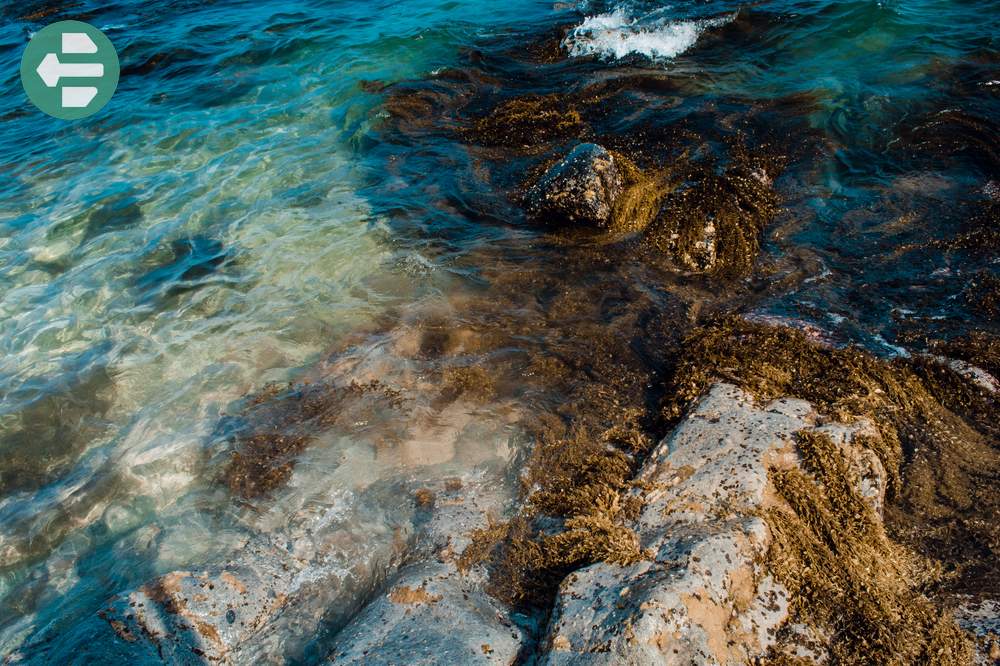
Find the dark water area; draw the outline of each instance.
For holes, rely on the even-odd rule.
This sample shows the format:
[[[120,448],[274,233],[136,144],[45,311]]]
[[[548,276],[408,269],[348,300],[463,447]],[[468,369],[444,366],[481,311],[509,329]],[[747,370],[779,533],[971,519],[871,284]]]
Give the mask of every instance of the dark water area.
[[[939,36],[922,32],[933,9],[853,2],[814,11],[763,4],[748,8],[718,7],[695,14],[708,22],[696,44],[665,64],[640,52],[613,59],[595,56],[567,59],[561,49],[580,32],[572,23],[499,37],[471,47],[458,64],[429,78],[371,89],[384,97],[388,115],[366,159],[380,160],[396,182],[388,203],[381,178],[364,191],[375,209],[384,211],[400,241],[434,255],[464,279],[452,291],[451,319],[430,318],[419,326],[475,331],[475,348],[437,345],[438,366],[481,364],[498,396],[533,406],[533,415],[521,420],[535,442],[619,432],[630,442],[655,440],[668,429],[661,410],[685,334],[725,313],[739,313],[753,321],[789,325],[824,343],[859,347],[885,359],[931,353],[961,359],[992,371],[996,361],[997,319],[990,305],[997,264],[997,50],[971,23]],[[531,189],[542,173],[581,141],[600,144],[633,161],[645,174],[673,171],[675,191],[656,199],[652,220],[637,229],[552,228],[529,218]],[[723,220],[731,204],[745,220],[761,215],[761,243],[722,237],[715,268],[695,265],[664,250],[661,234],[693,207]],[[936,538],[912,528],[927,552],[969,562],[990,561],[989,536],[965,534]],[[544,611],[562,574],[518,583],[513,572],[514,580],[500,596]],[[995,455],[942,462],[935,485],[957,469],[984,472],[971,485],[990,484]],[[756,173],[778,202],[775,210],[739,188],[738,179]],[[989,564],[948,587],[976,594],[991,589]],[[907,508],[893,515],[897,534],[909,533],[909,515],[929,515],[916,490]],[[871,60],[892,43],[892,58],[878,65]],[[996,435],[985,420],[977,426],[988,440]],[[822,45],[799,40],[823,33]],[[848,71],[852,81],[833,80]],[[654,177],[645,186],[663,187]]]
[[[697,289],[708,293],[686,299],[706,306],[742,295],[744,310],[816,326],[839,343],[856,342],[882,355],[899,354],[919,330],[944,337],[996,326],[965,297],[976,284],[995,275],[997,88],[998,60],[993,38],[978,30],[969,7],[911,7],[901,3],[841,3],[821,8],[764,4],[751,7],[697,7],[700,16],[725,16],[723,26],[708,28],[695,45],[660,68],[639,53],[617,60],[562,57],[557,44],[567,30],[516,35],[471,49],[464,64],[427,81],[399,84],[389,91],[390,132],[373,154],[386,156],[389,170],[435,195],[428,203],[394,201],[412,188],[396,191],[386,210],[399,210],[396,225],[423,233],[429,218],[445,218],[425,235],[445,243],[441,252],[492,240],[492,234],[525,235],[523,245],[541,253],[546,245],[558,246],[552,264],[565,265],[563,244],[526,223],[522,211],[497,193],[517,196],[533,172],[584,139],[637,156],[648,167],[669,167],[683,152],[724,168],[729,142],[739,139],[748,150],[777,155],[785,163],[774,185],[781,197],[781,213],[764,235],[764,251],[754,271],[737,282],[715,280],[667,268],[653,280],[656,288],[680,294]],[[545,137],[545,120],[497,125],[497,137],[468,139],[481,119],[510,101],[550,95],[536,111],[579,109],[582,121],[564,131],[553,126]],[[613,265],[649,258],[639,238],[591,240]],[[935,32],[923,21],[937,12],[954,15],[958,23],[942,21]],[[386,205],[376,184],[372,187],[373,206]],[[891,42],[892,58],[876,55]],[[449,181],[427,183],[426,173]],[[980,16],[996,16],[984,4]],[[520,131],[534,140],[521,143]]]
[[[818,341],[859,346],[884,359],[933,352],[997,372],[1000,298],[1000,3],[992,1],[775,2],[513,4],[500,10],[483,3],[265,3],[254,9],[223,3],[5,8],[10,23],[0,47],[11,54],[34,23],[68,17],[91,21],[116,35],[123,67],[117,109],[71,131],[42,130],[24,106],[5,101],[1,206],[5,286],[0,447],[12,462],[0,472],[0,652],[38,663],[110,656],[108,624],[96,617],[109,598],[169,572],[239,560],[248,543],[329,537],[295,582],[329,609],[256,652],[309,662],[325,655],[343,624],[401,562],[422,556],[419,490],[453,476],[498,485],[513,503],[537,480],[524,477],[536,441],[610,438],[616,450],[637,452],[668,432],[669,381],[687,333],[722,314],[790,325]],[[629,164],[632,202],[624,224],[600,230],[548,226],[527,214],[532,184],[580,142],[600,144]],[[710,257],[681,252],[689,232],[709,218],[717,223]],[[547,602],[515,590],[508,595],[529,613]],[[173,26],[152,28],[155,13],[177,18]]]

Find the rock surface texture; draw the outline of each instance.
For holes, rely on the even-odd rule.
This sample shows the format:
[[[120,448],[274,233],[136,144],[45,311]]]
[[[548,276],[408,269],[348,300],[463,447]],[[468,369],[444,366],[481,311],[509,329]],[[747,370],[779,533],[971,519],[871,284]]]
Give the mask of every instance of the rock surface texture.
[[[975,666],[994,666],[1000,663],[1000,599],[976,600],[970,598],[961,602],[955,612],[955,619],[959,626],[972,634],[975,640]]]
[[[615,202],[623,191],[625,179],[613,155],[603,147],[589,142],[576,146],[567,156],[550,168],[527,193],[528,216],[540,223],[551,225],[569,225],[605,229],[611,224]]]
[[[882,513],[888,477],[879,459],[865,443],[881,435],[866,419],[847,424],[831,421],[801,399],[777,399],[763,405],[734,385],[717,383],[698,401],[673,432],[655,448],[638,474],[636,493],[643,493],[644,506],[632,525],[646,557],[631,566],[597,563],[573,572],[560,585],[547,629],[541,630],[487,593],[482,569],[461,570],[457,563],[474,529],[506,514],[508,501],[494,482],[452,479],[416,492],[418,535],[399,569],[389,563],[400,554],[384,553],[385,562],[358,561],[375,593],[332,640],[333,647],[320,655],[337,664],[509,664],[528,655],[545,664],[749,664],[775,646],[786,655],[824,662],[829,641],[819,630],[789,623],[789,594],[767,568],[772,535],[762,514],[783,502],[772,482],[774,471],[803,467],[796,436],[804,431],[825,435],[841,454],[850,482],[878,516]],[[202,573],[172,573],[114,601],[104,618],[135,656],[175,663],[244,663],[281,654],[275,642],[283,631],[312,631],[335,615],[351,613],[312,589],[345,584],[330,569],[299,563],[276,545],[248,544],[247,566]],[[978,639],[978,664],[993,664],[1000,655],[998,604],[977,602],[962,605],[955,615],[959,625]]]
[[[769,483],[768,469],[799,465],[794,443],[794,433],[806,429],[820,430],[840,446],[856,475],[862,494],[879,510],[884,492],[885,474],[876,457],[850,443],[856,433],[876,434],[865,421],[850,426],[826,422],[804,401],[779,399],[761,407],[737,387],[718,383],[668,438],[661,442],[641,472],[640,480],[648,486],[647,503],[634,527],[651,558],[626,568],[599,563],[571,574],[561,586],[549,630],[546,664],[743,664],[766,651],[773,642],[774,633],[787,617],[787,593],[761,565],[770,543],[769,529],[757,513],[777,500]]]
[[[485,488],[478,493],[448,492],[435,498],[434,516],[426,527],[425,547],[431,558],[403,569],[390,582],[385,591],[369,603],[337,637],[330,661],[340,664],[512,664],[525,638],[521,629],[510,620],[510,610],[486,593],[480,576],[463,574],[457,567],[458,556],[469,544],[469,534],[473,528],[486,522],[487,516],[502,511],[502,503]]]
[[[379,577],[379,571],[399,565],[405,545],[405,538],[368,548],[357,547],[365,542],[365,535],[359,532],[352,535],[328,533],[317,538],[301,535],[291,541],[265,535],[250,539],[240,553],[224,566],[202,571],[177,571],[168,573],[112,600],[102,616],[124,643],[131,663],[246,663],[281,660],[290,636],[301,640],[306,646],[326,622],[344,621],[354,609],[346,602]]]
[[[522,631],[507,619],[510,611],[483,591],[483,580],[459,573],[455,560],[468,543],[468,533],[505,509],[506,495],[498,480],[474,475],[464,479],[448,478],[415,492],[415,537],[400,533],[395,540],[337,530],[285,539],[261,536],[250,540],[239,555],[224,567],[198,572],[174,571],[112,599],[100,617],[118,635],[118,655],[132,663],[224,664],[314,662],[328,656],[336,663],[511,663],[523,643]],[[327,624],[347,625],[336,637],[333,651],[308,648]],[[350,603],[366,590],[382,590],[360,609]],[[284,646],[290,635],[307,648],[305,653],[288,654]]]

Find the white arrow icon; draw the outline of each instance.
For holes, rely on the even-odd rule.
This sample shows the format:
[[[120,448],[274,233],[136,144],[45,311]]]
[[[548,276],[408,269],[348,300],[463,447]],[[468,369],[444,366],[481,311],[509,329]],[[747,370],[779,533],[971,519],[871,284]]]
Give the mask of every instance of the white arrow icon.
[[[97,46],[86,33],[62,33],[61,38],[62,52],[76,54],[90,54],[97,53]]]
[[[48,52],[36,70],[47,87],[53,87],[57,85],[60,78],[65,77],[82,77],[87,78],[102,77],[104,73],[104,65],[99,63],[60,63],[56,54]]]
[[[64,108],[86,108],[97,95],[99,90],[95,87],[72,87],[68,86],[61,89],[61,103]]]

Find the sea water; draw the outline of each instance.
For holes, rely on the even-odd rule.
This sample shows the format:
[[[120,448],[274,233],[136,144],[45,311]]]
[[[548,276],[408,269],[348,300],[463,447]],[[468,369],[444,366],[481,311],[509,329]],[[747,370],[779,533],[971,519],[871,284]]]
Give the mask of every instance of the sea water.
[[[218,461],[227,448],[219,427],[244,398],[272,382],[299,381],[345,346],[334,369],[347,377],[403,377],[419,388],[419,372],[393,351],[406,340],[368,335],[385,318],[420,308],[454,308],[455,296],[475,286],[475,275],[453,266],[453,256],[514,231],[484,226],[479,237],[460,236],[450,254],[398,239],[397,209],[420,220],[425,237],[448,237],[461,210],[428,202],[464,199],[468,192],[434,190],[440,179],[429,169],[421,183],[387,169],[394,147],[380,144],[381,90],[395,82],[429,77],[497,38],[516,40],[562,25],[562,53],[602,66],[676,72],[689,78],[703,95],[769,98],[808,93],[817,99],[809,120],[835,147],[792,197],[800,219],[784,229],[807,251],[808,276],[762,303],[766,316],[810,319],[882,354],[895,354],[886,325],[918,301],[922,316],[954,316],[947,261],[934,257],[917,266],[873,265],[873,234],[899,215],[883,201],[887,188],[931,211],[925,197],[962,200],[990,186],[990,174],[974,169],[901,176],[894,163],[892,126],[957,94],[936,84],[935,71],[996,56],[1000,5],[987,1],[923,0],[757,3],[776,18],[768,30],[740,32],[740,3],[730,2],[384,2],[85,2],[65,8],[32,2],[4,6],[0,48],[5,65],[0,98],[0,502],[0,652],[40,662],[68,657],[92,638],[83,628],[111,597],[165,573],[214,565],[232,556],[252,535],[347,521],[391,542],[394,528],[410,525],[402,489],[440,462],[450,474],[493,475],[514,490],[502,471],[524,444],[496,408],[461,418],[460,445],[479,453],[413,462],[375,456],[366,430],[322,438],[296,467],[291,485],[248,513],[217,483]],[[103,29],[119,51],[123,77],[108,107],[84,121],[58,122],[30,107],[19,86],[17,66],[23,47],[35,31],[62,18],[78,18]],[[966,81],[988,104],[1000,91],[997,80]],[[435,423],[419,436],[431,447],[452,424]],[[765,251],[781,258],[788,237],[769,235]],[[492,425],[473,437],[466,428],[478,421]],[[794,259],[777,259],[780,270],[794,272]]]

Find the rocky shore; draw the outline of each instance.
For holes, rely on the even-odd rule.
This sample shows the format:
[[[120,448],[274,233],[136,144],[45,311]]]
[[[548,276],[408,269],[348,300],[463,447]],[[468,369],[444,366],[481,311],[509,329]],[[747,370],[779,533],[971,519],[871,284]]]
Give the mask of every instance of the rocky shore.
[[[731,320],[694,334],[686,344],[703,352],[675,373],[676,399],[664,405],[667,411],[688,405],[668,435],[644,454],[635,474],[620,480],[603,479],[563,489],[583,505],[574,517],[560,521],[528,507],[539,504],[537,485],[519,507],[510,507],[487,486],[447,481],[416,498],[426,516],[418,555],[402,560],[338,635],[328,658],[334,663],[632,663],[636,664],[857,663],[994,663],[1000,650],[996,613],[1000,600],[986,592],[998,559],[988,552],[981,561],[947,559],[957,550],[939,551],[911,539],[947,528],[988,549],[996,535],[993,488],[977,485],[976,475],[996,475],[1000,462],[992,440],[976,439],[967,412],[945,408],[910,369],[811,341],[801,331]],[[291,584],[304,573],[287,566],[297,560],[322,587],[337,584],[314,562],[289,558],[273,545],[249,544],[240,561],[215,572],[176,572],[122,597],[103,614],[133,659],[224,663],[274,657],[280,632],[316,624],[322,596]],[[539,567],[560,575],[543,614],[509,591],[513,576],[538,583]],[[928,438],[929,451],[902,456],[900,448],[938,427],[968,430],[972,459]],[[909,514],[918,499],[924,457],[947,474],[950,487],[937,491],[936,510]],[[957,386],[968,380],[948,366],[928,359],[929,368],[946,374]],[[718,344],[716,364],[732,355],[742,364],[709,367],[708,344]],[[997,393],[968,382],[977,399],[997,403]],[[947,494],[962,491],[972,500],[966,507],[950,502]],[[509,555],[531,549],[538,561]]]
[[[373,450],[425,470],[463,454],[458,438],[488,405],[495,429],[515,424],[528,443],[508,456],[505,474],[439,478],[398,489],[411,501],[396,532],[376,534],[369,549],[363,531],[254,535],[232,561],[211,571],[170,573],[116,597],[101,616],[133,660],[228,663],[323,659],[334,663],[857,664],[991,664],[1000,661],[997,609],[1000,605],[1000,404],[997,336],[950,320],[913,317],[901,323],[894,354],[879,355],[816,324],[760,311],[767,299],[824,280],[819,255],[802,252],[781,233],[802,230],[783,205],[836,149],[807,120],[818,104],[810,95],[704,101],[689,78],[625,67],[583,81],[544,41],[518,53],[470,53],[468,68],[442,70],[427,80],[369,89],[385,96],[386,173],[424,183],[428,147],[455,143],[428,195],[440,209],[459,209],[473,227],[496,229],[496,237],[458,254],[458,227],[436,249],[454,259],[449,270],[474,275],[477,287],[451,294],[439,309],[402,308],[369,332],[389,354],[376,366],[346,367],[334,351],[305,383],[251,396],[218,482],[242,502],[265,500],[295,480],[297,459],[316,445],[317,433],[384,417]],[[997,200],[990,195],[969,205],[977,211],[947,237],[919,238],[878,261],[903,263],[907,251],[951,253],[996,247]],[[996,321],[996,280],[986,268],[957,294],[971,321]],[[948,120],[930,116],[910,157],[920,165],[930,140],[954,139]],[[424,221],[394,212],[394,231],[425,249]],[[282,636],[330,631],[305,654],[286,655]],[[901,215],[890,233],[927,234]],[[521,80],[543,81],[558,93],[525,92]],[[788,257],[767,256],[767,243],[784,244]],[[461,196],[440,200],[440,179]],[[744,17],[731,30],[764,30]],[[881,287],[893,290],[898,279],[890,271]]]

